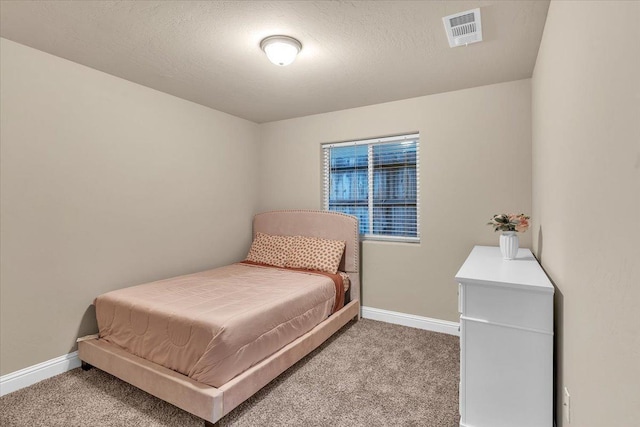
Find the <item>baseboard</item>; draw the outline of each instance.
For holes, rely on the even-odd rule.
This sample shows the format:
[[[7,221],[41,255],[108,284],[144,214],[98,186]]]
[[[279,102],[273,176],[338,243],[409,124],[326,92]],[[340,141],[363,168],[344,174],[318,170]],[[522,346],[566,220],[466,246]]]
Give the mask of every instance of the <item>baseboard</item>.
[[[68,371],[75,368],[80,367],[81,363],[77,351],[40,363],[0,377],[0,396],[4,395],[36,383],[43,380]]]
[[[421,329],[452,335],[459,336],[459,323],[425,317],[369,307],[362,306],[362,317],[364,318]]]

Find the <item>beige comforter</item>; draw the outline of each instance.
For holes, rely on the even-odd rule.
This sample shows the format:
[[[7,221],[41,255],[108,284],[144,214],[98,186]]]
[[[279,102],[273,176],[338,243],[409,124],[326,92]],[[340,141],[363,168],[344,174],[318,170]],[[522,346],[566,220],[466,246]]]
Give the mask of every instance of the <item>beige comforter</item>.
[[[336,295],[336,287],[330,278],[314,274],[243,264],[234,264],[212,270],[118,290],[101,295],[95,301],[100,337],[127,350],[131,353],[186,375],[197,381],[218,387],[311,329],[331,314]]]

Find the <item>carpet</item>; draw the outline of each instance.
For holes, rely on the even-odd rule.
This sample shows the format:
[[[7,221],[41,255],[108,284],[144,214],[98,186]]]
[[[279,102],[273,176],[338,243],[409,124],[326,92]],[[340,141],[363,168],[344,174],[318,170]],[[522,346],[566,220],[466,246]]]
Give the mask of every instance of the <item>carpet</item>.
[[[254,395],[221,420],[220,426],[403,426],[458,427],[459,337],[363,319],[346,326],[321,346]],[[0,398],[0,426],[86,426],[203,427],[204,421],[152,396],[95,368],[85,372],[78,368],[7,395]]]

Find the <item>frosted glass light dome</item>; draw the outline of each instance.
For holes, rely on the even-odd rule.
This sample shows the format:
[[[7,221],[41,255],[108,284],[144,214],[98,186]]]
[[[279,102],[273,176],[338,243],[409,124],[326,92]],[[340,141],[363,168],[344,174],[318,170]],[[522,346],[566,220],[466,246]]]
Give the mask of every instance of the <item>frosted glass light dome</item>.
[[[291,37],[285,36],[270,36],[261,41],[260,46],[272,63],[279,66],[285,66],[291,64],[296,58],[302,47],[301,43],[297,40]]]

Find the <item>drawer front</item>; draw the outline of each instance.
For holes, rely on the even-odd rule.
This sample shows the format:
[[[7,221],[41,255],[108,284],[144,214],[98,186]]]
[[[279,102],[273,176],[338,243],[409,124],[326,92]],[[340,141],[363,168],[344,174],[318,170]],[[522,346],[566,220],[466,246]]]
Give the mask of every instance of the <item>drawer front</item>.
[[[464,418],[460,421],[470,426],[479,427],[551,427],[553,422],[553,337],[549,335],[469,321],[462,320],[465,345],[465,372],[460,374],[464,392]]]
[[[499,286],[472,284],[462,284],[464,299],[462,303],[463,317],[499,324],[553,333],[553,293],[541,292]]]

